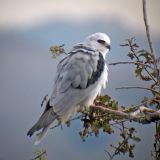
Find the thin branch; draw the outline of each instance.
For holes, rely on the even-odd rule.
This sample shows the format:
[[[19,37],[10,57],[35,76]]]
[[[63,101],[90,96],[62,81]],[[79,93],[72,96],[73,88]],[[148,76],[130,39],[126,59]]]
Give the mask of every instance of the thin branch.
[[[121,142],[117,148],[115,146],[115,150],[114,153],[111,157],[111,160],[115,157],[113,156],[116,156],[120,151],[119,152],[120,148],[127,142],[125,141],[128,141],[130,137],[128,134],[128,136],[122,143]]]
[[[140,62],[139,58],[138,61],[139,62],[125,62],[127,61],[121,62],[117,62],[109,63],[109,65],[113,65],[126,64],[131,64],[144,66],[148,67],[152,69],[153,69],[151,66]],[[159,62],[160,60],[160,56],[158,60]],[[137,57],[136,56],[136,58],[137,58]],[[156,63],[157,63],[157,62],[156,61]]]
[[[135,64],[135,62],[114,62],[116,63],[111,63],[108,65],[112,65],[125,64]]]
[[[113,159],[111,154],[106,150],[104,150],[108,155],[110,158],[110,160],[112,160]]]
[[[152,80],[156,83],[157,83],[157,79],[156,81],[155,79],[147,69],[146,67],[145,70]]]
[[[149,47],[154,60],[153,64],[154,62],[154,69],[156,73],[157,77],[158,80],[159,75],[159,71],[157,65],[156,59],[156,55],[153,48],[151,37],[147,18],[146,4],[146,0],[142,0],[143,10],[143,17],[146,30],[146,33]]]
[[[114,123],[110,123],[110,127],[111,126],[120,130],[121,131],[123,130],[119,127],[115,125],[117,125],[122,126],[121,123],[122,125],[122,122],[126,122],[130,120],[121,120],[120,122],[115,120],[114,119]],[[125,129],[130,129],[127,127],[123,126]]]
[[[143,17],[146,31],[147,38],[151,53],[152,53],[154,57],[156,57],[153,49],[152,42],[151,38],[150,33],[148,22],[147,17],[146,4],[146,0],[143,0]]]
[[[135,86],[128,86],[126,87],[122,87],[116,88],[117,90],[120,89],[139,89],[148,90],[154,92],[159,95],[160,95],[160,92],[157,91],[150,88],[143,87]]]

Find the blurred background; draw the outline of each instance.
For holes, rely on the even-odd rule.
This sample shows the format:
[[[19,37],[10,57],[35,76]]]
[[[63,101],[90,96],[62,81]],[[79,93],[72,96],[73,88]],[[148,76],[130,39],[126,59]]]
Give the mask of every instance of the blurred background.
[[[75,160],[90,159],[94,160],[101,159],[105,159],[106,155],[104,151],[111,143],[116,144],[119,140],[117,134],[109,135],[101,133],[99,138],[89,137],[86,142],[82,142],[78,133],[82,129],[82,125],[80,121],[76,121],[72,123],[71,127],[58,128],[51,130],[43,141],[39,146],[33,146],[34,138],[30,138],[26,136],[27,131],[39,117],[45,108],[39,107],[43,98],[52,88],[57,63],[63,56],[53,59],[49,51],[50,45],[61,44],[65,44],[65,48],[68,52],[75,43],[83,41],[86,36],[96,32],[104,32],[108,34],[111,39],[112,45],[111,51],[107,56],[107,63],[122,61],[127,61],[128,59],[126,55],[128,50],[120,45],[124,43],[127,38],[132,37],[136,37],[137,42],[143,48],[148,48],[145,33],[142,11],[142,2],[139,0],[123,0],[119,1],[115,0],[46,0],[0,0],[0,128],[0,160],[16,159],[17,160],[28,160],[33,157],[35,148],[48,148],[48,160],[55,159]],[[135,79],[133,67],[124,65],[119,66],[109,66],[109,81],[106,89],[102,92],[108,94],[119,102],[120,105],[125,105],[138,104],[143,96],[148,96],[148,92],[141,90],[123,90],[119,91],[115,90],[116,87],[137,85],[139,86],[146,85]],[[147,125],[143,125],[131,123],[130,125],[136,127],[138,136],[143,140],[136,145],[135,154],[135,159],[139,159],[144,160],[151,155],[151,150],[153,150],[154,124]],[[158,56],[160,56],[160,25],[159,21],[160,9],[160,0],[147,1],[148,19],[153,40],[155,50]],[[116,159],[130,159],[127,157],[121,156]]]

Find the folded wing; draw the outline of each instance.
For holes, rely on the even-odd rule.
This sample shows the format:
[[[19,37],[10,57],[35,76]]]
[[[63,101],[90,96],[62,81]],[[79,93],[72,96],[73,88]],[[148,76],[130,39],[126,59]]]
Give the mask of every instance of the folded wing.
[[[89,92],[88,88],[94,83],[93,76],[96,72],[97,74],[97,69],[99,58],[99,52],[91,50],[81,49],[77,49],[79,50],[72,51],[70,55],[62,60],[59,64],[57,70],[57,75],[56,75],[54,88],[50,99],[50,105],[53,106],[53,109],[58,115],[63,116],[64,114],[68,115],[72,114],[75,110],[74,110],[76,105],[88,96]]]

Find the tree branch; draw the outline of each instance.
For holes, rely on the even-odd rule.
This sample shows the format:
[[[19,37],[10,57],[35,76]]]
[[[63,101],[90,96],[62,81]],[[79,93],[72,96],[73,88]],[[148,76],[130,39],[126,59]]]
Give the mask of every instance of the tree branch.
[[[156,57],[153,49],[152,42],[150,34],[148,22],[147,18],[146,5],[146,0],[144,0],[142,1],[143,5],[143,17],[146,31],[147,38],[150,50],[154,57]]]
[[[150,50],[152,57],[153,55],[154,63],[153,61],[155,70],[157,77],[158,79],[159,75],[159,71],[157,65],[156,59],[156,55],[154,51],[151,38],[150,33],[148,22],[147,17],[146,4],[146,0],[142,0],[143,10],[143,17],[145,26],[146,32],[148,43]]]
[[[112,155],[108,152],[110,151],[104,150],[108,155],[110,159],[111,160],[113,159],[113,155]]]
[[[111,63],[108,65],[112,65],[125,64],[135,64],[135,62],[114,62],[116,63]]]
[[[135,86],[129,86],[125,87],[120,87],[115,89],[141,89],[148,90],[154,92],[159,95],[160,95],[160,93],[157,91],[150,88],[143,87]]]
[[[109,65],[115,65],[124,64],[128,64],[139,65],[149,67],[149,68],[154,69],[152,67],[146,64],[139,62],[141,61],[135,62],[129,62],[131,61],[127,62],[123,61],[125,62],[117,62],[109,63]],[[160,60],[160,56],[156,61],[157,64]],[[147,73],[148,73],[148,72],[147,71]]]
[[[115,110],[101,106],[91,106],[91,107],[102,110],[104,112],[116,115],[117,116],[119,116],[125,119],[131,120],[137,122],[144,124],[144,123],[147,124],[145,123],[155,122],[156,120],[160,120],[160,110],[149,109],[149,108],[142,106],[134,112],[129,113],[125,113],[124,111],[119,110]]]

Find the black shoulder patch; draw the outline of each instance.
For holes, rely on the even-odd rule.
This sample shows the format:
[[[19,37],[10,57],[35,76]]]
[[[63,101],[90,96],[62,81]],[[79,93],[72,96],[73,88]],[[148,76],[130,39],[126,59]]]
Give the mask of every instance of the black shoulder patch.
[[[99,59],[97,64],[97,68],[96,72],[93,72],[91,77],[88,81],[87,83],[87,87],[85,88],[87,88],[91,85],[95,83],[100,77],[104,69],[105,64],[104,59],[101,53],[99,51]],[[78,89],[82,89],[79,85],[77,88]]]
[[[99,51],[99,58],[97,66],[97,68],[96,72],[93,72],[91,77],[88,81],[87,86],[88,87],[92,84],[93,84],[98,80],[102,73],[104,69],[104,65],[105,65],[104,59],[101,53]]]

